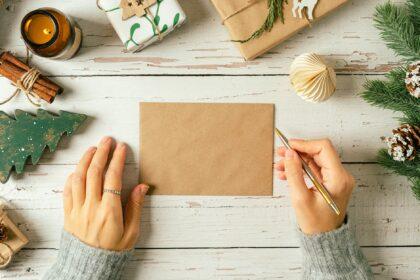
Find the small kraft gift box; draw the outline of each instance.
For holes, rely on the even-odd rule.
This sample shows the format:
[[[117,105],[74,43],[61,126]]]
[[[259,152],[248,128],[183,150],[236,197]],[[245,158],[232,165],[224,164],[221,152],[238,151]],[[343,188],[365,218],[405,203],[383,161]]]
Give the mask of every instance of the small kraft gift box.
[[[3,199],[0,199],[0,270],[5,269],[9,266],[17,252],[28,243],[28,239],[19,229],[15,224],[9,217],[5,210],[3,208],[7,205]]]
[[[178,0],[97,0],[97,4],[100,9],[106,12],[108,18],[119,37],[124,44],[126,50],[130,52],[136,52],[157,41],[162,40],[162,38],[184,23],[186,19],[186,15],[177,1]]]
[[[310,25],[316,21],[339,7],[349,0],[252,0],[211,0],[221,17],[223,23],[227,28],[233,41],[237,42],[237,46],[243,57],[247,60],[251,60],[263,54],[302,29]]]

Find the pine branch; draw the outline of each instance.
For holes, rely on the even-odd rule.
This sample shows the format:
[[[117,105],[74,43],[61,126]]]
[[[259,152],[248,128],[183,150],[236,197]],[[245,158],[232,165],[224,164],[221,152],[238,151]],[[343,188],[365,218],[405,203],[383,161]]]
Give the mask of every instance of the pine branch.
[[[416,35],[420,35],[420,0],[408,0],[407,3],[407,8],[408,8],[411,20],[414,26],[415,32]]]
[[[420,115],[416,114],[413,114],[405,113],[406,115],[402,117],[398,118],[399,122],[403,124],[409,124],[419,126],[420,124]]]
[[[410,95],[407,91],[404,80],[405,76],[405,68],[397,68],[387,74],[388,81],[372,80],[367,81],[364,86],[365,91],[360,94],[367,102],[373,105],[395,111],[403,112],[406,116],[402,118],[405,122],[418,125],[420,124],[420,100]]]
[[[245,43],[256,38],[260,37],[263,33],[267,31],[267,32],[271,31],[272,27],[273,27],[275,22],[279,19],[284,23],[283,8],[283,2],[287,3],[287,0],[268,0],[268,7],[269,11],[266,19],[262,26],[257,30],[249,37],[247,39],[241,40],[231,40],[234,42]]]
[[[399,85],[401,88],[405,88],[405,84],[404,80],[406,75],[407,67],[398,67],[385,74],[385,76],[389,81],[390,83],[394,83]]]
[[[379,164],[391,170],[395,173],[404,176],[418,180],[420,180],[420,158],[418,155],[413,161],[403,161],[405,162],[396,161],[389,155],[386,149],[381,149],[378,153],[377,160]],[[420,153],[419,149],[417,153]]]
[[[380,31],[381,36],[389,48],[393,49],[396,54],[401,56],[408,61],[413,61],[420,58],[420,36],[416,35],[414,23],[411,21],[412,17],[408,12],[408,7],[399,7],[389,2],[377,7],[374,16],[375,25]],[[417,4],[418,0],[413,0],[414,4]],[[413,17],[417,18],[418,14]]]

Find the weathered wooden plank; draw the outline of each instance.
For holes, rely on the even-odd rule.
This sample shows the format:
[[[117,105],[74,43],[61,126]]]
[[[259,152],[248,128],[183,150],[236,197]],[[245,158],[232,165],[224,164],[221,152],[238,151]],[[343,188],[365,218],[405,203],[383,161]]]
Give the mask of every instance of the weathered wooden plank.
[[[128,143],[132,149],[128,161],[137,162],[139,126],[138,102],[143,101],[168,102],[237,102],[276,103],[276,125],[290,137],[317,138],[330,137],[339,149],[343,162],[371,162],[375,160],[377,148],[384,147],[379,136],[388,135],[397,123],[391,111],[381,110],[370,106],[356,95],[361,91],[365,77],[339,76],[337,93],[330,100],[321,104],[308,103],[300,99],[292,90],[287,77],[268,76],[264,77],[214,77],[63,77],[55,79],[67,90],[51,105],[44,105],[45,109],[55,111],[59,109],[86,114],[91,117],[73,138],[64,138],[55,154],[46,154],[41,161],[45,163],[62,164],[77,163],[80,156],[88,146],[95,145],[101,137],[108,134]],[[15,108],[35,111],[35,107],[26,101],[26,96],[22,95],[1,108],[11,114]],[[1,96],[5,97],[14,88],[4,79],[0,79]]]
[[[180,1],[189,18],[187,24],[159,44],[152,46],[137,54],[122,53],[122,45],[104,13],[96,8],[95,1],[72,0],[60,1],[47,0],[37,1],[24,0],[22,1],[5,1],[9,3],[0,10],[1,25],[14,28],[0,28],[0,49],[16,51],[22,58],[25,54],[24,45],[17,30],[24,14],[33,9],[48,6],[55,7],[76,18],[84,32],[83,47],[77,57],[66,63],[37,58],[32,61],[49,74],[56,75],[161,74],[287,74],[290,63],[298,55],[305,52],[316,52],[325,56],[341,73],[385,73],[399,61],[379,38],[378,33],[373,26],[372,16],[375,6],[383,1],[377,0],[352,0],[338,11],[298,34],[255,61],[244,61],[230,40],[227,30],[220,23],[220,17],[209,1]]]
[[[300,279],[302,271],[301,260],[301,251],[297,248],[276,248],[272,249],[196,249],[192,250],[184,249],[163,250],[137,249],[128,264],[123,279],[151,279],[158,280],[177,279],[181,280],[214,279],[226,280],[235,279]],[[387,280],[404,280],[417,279],[420,272],[420,248],[362,248],[372,268],[376,279]],[[24,250],[19,253],[9,269],[0,273],[1,279],[15,279],[26,280],[39,279],[54,261],[56,256],[56,250],[46,249],[42,250]]]
[[[275,180],[274,197],[213,197],[191,196],[155,196],[147,198],[143,213],[142,234],[138,246],[152,248],[219,247],[263,247],[296,246],[294,215],[285,183]],[[420,245],[420,205],[412,195],[405,178],[393,176],[376,164],[352,164],[347,166],[357,179],[357,188],[350,206],[350,216],[360,243],[367,246],[379,246]],[[11,202],[9,213],[31,240],[29,246],[33,248],[54,248],[58,246],[60,232],[62,225],[61,197],[63,184],[67,175],[75,169],[72,165],[41,165],[36,168],[28,167],[29,173],[18,180],[12,179],[0,189],[0,195]],[[125,186],[134,186],[137,181],[138,170],[135,164],[127,165]]]

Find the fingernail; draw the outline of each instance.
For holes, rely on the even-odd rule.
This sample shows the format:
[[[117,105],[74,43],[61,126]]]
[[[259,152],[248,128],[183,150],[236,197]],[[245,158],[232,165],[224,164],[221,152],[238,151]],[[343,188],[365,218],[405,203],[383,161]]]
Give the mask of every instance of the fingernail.
[[[110,138],[112,137],[105,137],[101,140],[101,144],[106,144],[110,143],[112,139]]]
[[[90,153],[92,153],[96,151],[97,147],[93,146],[89,148],[88,151]]]
[[[142,183],[141,188],[139,188],[142,194],[146,194],[148,191],[149,190],[149,186],[144,184],[143,185]]]
[[[287,150],[286,153],[286,158],[291,159],[294,157],[294,151],[292,150]]]
[[[126,147],[125,143],[121,142],[118,142],[117,144],[117,148],[120,149],[125,149]]]

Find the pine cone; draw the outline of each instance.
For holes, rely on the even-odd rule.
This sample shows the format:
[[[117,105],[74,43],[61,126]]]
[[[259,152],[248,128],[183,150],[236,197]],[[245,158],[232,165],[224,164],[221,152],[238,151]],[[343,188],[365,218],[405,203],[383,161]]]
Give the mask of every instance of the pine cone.
[[[420,146],[420,128],[416,126],[412,126],[408,124],[403,124],[398,128],[393,130],[393,136],[385,139],[387,143],[388,147],[388,153],[392,156],[394,160],[398,161],[413,160],[416,155],[416,151]]]
[[[405,80],[406,87],[409,93],[413,96],[419,99],[420,95],[420,60],[409,65]]]
[[[2,242],[6,240],[7,240],[8,235],[7,234],[7,229],[5,225],[4,224],[0,224],[0,242]]]

